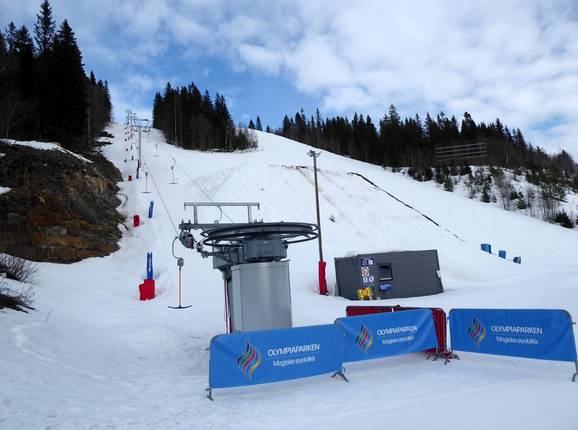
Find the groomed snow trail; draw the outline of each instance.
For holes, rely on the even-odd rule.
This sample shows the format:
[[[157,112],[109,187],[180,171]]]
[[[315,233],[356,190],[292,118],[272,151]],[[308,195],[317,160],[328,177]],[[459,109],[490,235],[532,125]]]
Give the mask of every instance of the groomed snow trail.
[[[381,427],[390,424],[399,429],[432,428],[470,428],[575,429],[578,418],[576,399],[578,385],[570,382],[571,364],[467,354],[446,366],[418,354],[348,365],[349,384],[326,376],[254,387],[215,391],[214,403],[204,398],[208,377],[208,348],[211,337],[224,331],[222,279],[209,260],[177,245],[176,254],[185,257],[183,304],[193,305],[185,311],[166,308],[177,303],[177,265],[170,252],[176,224],[193,216],[182,209],[185,201],[259,201],[262,209],[255,215],[267,221],[315,222],[313,176],[307,146],[265,133],[258,133],[258,149],[235,154],[190,152],[166,144],[157,130],[143,136],[144,171],[149,172],[146,195],[144,173],[139,180],[125,182],[129,174],[135,176],[136,138],[126,152],[123,126],[112,125],[113,144],[105,147],[103,153],[121,169],[124,179],[120,192],[128,198],[121,210],[129,218],[139,213],[144,225],[125,232],[119,251],[109,257],[89,259],[72,265],[40,264],[34,313],[27,314],[0,311],[0,429],[77,428],[200,429],[265,429]],[[355,253],[409,249],[438,249],[445,291],[442,295],[373,303],[444,307],[563,308],[578,316],[578,233],[463,198],[387,172],[381,168],[324,152],[319,161],[322,223],[330,289],[334,284],[333,258]],[[329,323],[344,313],[349,301],[339,298],[315,295],[317,243],[310,242],[289,247],[294,325]],[[146,252],[153,251],[158,298],[148,302],[138,301],[138,285],[145,276]],[[518,265],[478,251],[482,241],[507,250],[509,255],[522,255],[524,265]],[[441,225],[437,225],[350,172],[358,173]],[[242,220],[244,214],[229,208],[222,219]],[[155,201],[154,218],[145,218],[150,199]],[[221,215],[208,211],[205,220],[211,222]],[[170,185],[173,160],[176,183]]]

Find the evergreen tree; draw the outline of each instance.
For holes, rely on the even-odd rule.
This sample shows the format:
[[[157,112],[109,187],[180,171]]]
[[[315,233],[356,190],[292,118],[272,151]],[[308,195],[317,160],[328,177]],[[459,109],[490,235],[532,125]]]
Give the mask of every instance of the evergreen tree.
[[[51,47],[55,33],[55,23],[52,17],[52,11],[48,0],[44,0],[41,5],[41,10],[37,17],[37,21],[34,28],[35,38],[38,51],[41,55]]]
[[[203,95],[193,83],[185,87],[173,89],[168,82],[163,94],[156,93],[153,102],[153,126],[162,130],[170,143],[179,144],[186,149],[211,150],[220,150],[231,151],[253,147],[254,143],[249,139],[248,134],[236,130],[224,97],[217,93],[213,102],[207,90]],[[254,126],[252,120],[250,126]]]
[[[5,37],[8,50],[8,53],[15,53],[16,35],[17,29],[14,23],[12,22],[11,21],[5,31]]]
[[[46,59],[46,75],[43,84],[41,105],[45,122],[47,138],[56,140],[67,146],[80,146],[82,138],[87,132],[87,91],[80,50],[77,45],[75,35],[65,19],[55,37],[52,49]]]
[[[7,26],[5,35],[0,32],[0,132],[2,137],[8,137],[17,139],[56,140],[68,145],[79,142],[101,131],[110,119],[111,105],[107,84],[96,80],[93,74],[87,79],[82,68],[80,51],[76,45],[74,34],[66,22],[60,30],[58,44],[54,40],[54,29],[49,2],[43,1],[35,28],[35,36],[39,50],[35,50],[34,43],[28,30],[25,26],[18,27],[12,22]]]
[[[257,116],[256,121],[256,130],[261,131],[263,131],[261,121],[259,116]]]
[[[554,218],[554,222],[566,228],[572,229],[574,228],[574,224],[568,215],[564,210],[562,210],[556,214]]]
[[[461,134],[462,138],[468,140],[476,138],[477,127],[474,121],[471,116],[468,112],[464,112],[464,115],[462,120],[461,129]]]
[[[485,203],[490,203],[491,199],[490,194],[490,186],[489,182],[485,182],[482,188],[481,201]]]
[[[6,41],[4,36],[2,32],[0,30],[0,56],[4,56],[7,54],[7,50]]]
[[[35,93],[35,63],[33,47],[33,43],[27,28],[23,26],[16,31],[14,45],[14,50],[19,61],[19,71],[18,75],[19,87],[20,92],[25,99],[31,99]]]

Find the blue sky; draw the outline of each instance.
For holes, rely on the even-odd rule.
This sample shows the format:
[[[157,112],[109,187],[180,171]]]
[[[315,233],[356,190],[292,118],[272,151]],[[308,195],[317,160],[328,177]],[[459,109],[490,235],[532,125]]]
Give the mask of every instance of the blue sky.
[[[396,2],[381,0],[344,1],[310,0],[276,1],[254,0],[52,0],[51,5],[57,22],[67,17],[77,36],[87,71],[94,70],[98,78],[108,79],[117,119],[122,119],[125,109],[130,107],[149,117],[154,91],[162,91],[167,82],[184,86],[192,81],[202,90],[224,93],[236,123],[260,116],[264,124],[278,127],[284,114],[293,114],[302,107],[309,116],[318,107],[323,114],[352,116],[355,111],[371,115],[376,121],[393,102],[403,116],[443,111],[460,119],[464,111],[470,112],[476,121],[493,121],[497,116],[509,126],[521,128],[527,139],[549,151],[566,150],[578,158],[578,3],[574,0],[481,0],[474,2],[440,0]],[[5,26],[9,20],[32,27],[41,0],[0,0],[0,15]]]

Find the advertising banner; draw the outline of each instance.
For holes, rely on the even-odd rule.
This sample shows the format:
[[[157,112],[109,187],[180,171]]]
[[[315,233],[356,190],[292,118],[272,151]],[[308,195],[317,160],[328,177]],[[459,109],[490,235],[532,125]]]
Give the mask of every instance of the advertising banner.
[[[335,323],[343,329],[344,335],[343,362],[359,361],[422,351],[436,347],[437,341],[431,309],[420,309],[401,312],[373,314],[348,317],[337,319]]]
[[[509,310],[487,309],[452,309],[449,314],[451,344],[453,350],[548,360],[576,362],[576,349],[571,316],[566,310]]]
[[[342,331],[334,324],[295,328],[258,331],[218,335],[212,339],[210,347],[209,380],[209,388],[220,388],[260,384],[306,377],[340,371],[342,367]]]

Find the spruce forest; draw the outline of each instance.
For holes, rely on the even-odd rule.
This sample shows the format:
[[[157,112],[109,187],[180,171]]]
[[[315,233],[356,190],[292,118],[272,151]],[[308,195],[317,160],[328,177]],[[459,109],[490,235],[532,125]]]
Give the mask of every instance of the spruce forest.
[[[254,140],[247,131],[236,128],[223,96],[217,93],[213,102],[207,90],[202,95],[198,88],[192,82],[188,87],[174,88],[168,83],[163,94],[156,93],[153,102],[153,127],[162,130],[168,142],[186,149],[193,149],[205,151],[219,150],[224,151],[231,151],[247,149],[255,146]]]
[[[52,17],[52,11],[48,1],[44,0],[35,25],[33,36],[25,25],[19,27],[11,21],[0,35],[0,137],[24,140],[55,141],[66,147],[78,150],[89,149],[94,141],[111,119],[111,104],[107,81],[97,80],[92,72],[87,77],[83,69],[82,56],[72,29],[65,19],[58,28]]]
[[[550,155],[540,148],[526,142],[521,130],[517,128],[511,129],[502,123],[499,118],[494,122],[487,124],[483,122],[476,123],[469,113],[465,112],[460,126],[455,116],[449,118],[442,112],[434,119],[428,112],[423,122],[417,113],[413,118],[402,119],[392,104],[387,112],[376,125],[369,116],[355,113],[352,120],[339,116],[323,119],[317,109],[315,116],[307,117],[302,110],[292,117],[284,116],[281,128],[276,131],[279,135],[322,149],[359,160],[380,165],[394,167],[411,167],[416,170],[436,166],[435,151],[436,147],[484,142],[487,147],[487,158],[482,160],[481,164],[513,168],[525,167],[531,170],[552,169],[571,174],[576,171],[576,164],[568,153],[564,151],[556,155]],[[463,165],[480,164],[478,160],[464,160]],[[249,127],[259,129],[251,120]]]

